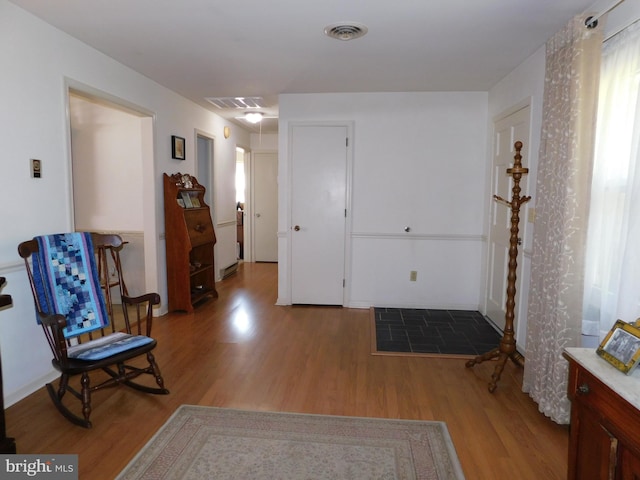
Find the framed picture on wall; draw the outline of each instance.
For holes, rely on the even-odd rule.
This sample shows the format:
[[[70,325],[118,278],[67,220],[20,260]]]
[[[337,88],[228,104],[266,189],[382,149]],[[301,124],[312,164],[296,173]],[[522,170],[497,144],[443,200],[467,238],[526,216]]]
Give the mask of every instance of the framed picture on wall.
[[[625,374],[630,374],[635,368],[640,360],[640,329],[634,325],[626,323],[621,320],[617,320],[611,330],[604,339],[597,349],[597,354],[606,360]]]
[[[181,137],[176,136],[172,136],[172,159],[185,160],[185,139]]]

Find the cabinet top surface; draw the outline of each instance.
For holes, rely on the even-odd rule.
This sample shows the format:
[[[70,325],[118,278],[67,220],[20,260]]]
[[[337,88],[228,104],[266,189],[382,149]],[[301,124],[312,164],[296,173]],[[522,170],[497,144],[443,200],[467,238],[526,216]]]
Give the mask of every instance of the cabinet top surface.
[[[566,355],[630,403],[636,408],[640,410],[640,369],[634,370],[631,375],[626,375],[618,370],[596,354],[596,350],[592,348],[581,348],[574,347],[565,349]]]

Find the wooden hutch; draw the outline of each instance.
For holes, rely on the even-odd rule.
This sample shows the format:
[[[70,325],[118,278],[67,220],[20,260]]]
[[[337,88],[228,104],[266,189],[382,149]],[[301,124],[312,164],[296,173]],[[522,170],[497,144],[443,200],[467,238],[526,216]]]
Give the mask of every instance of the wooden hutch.
[[[164,173],[165,228],[168,295],[168,311],[193,312],[194,305],[207,297],[217,297],[215,286],[214,263],[214,247],[216,240],[210,209],[204,200],[205,188],[191,175],[178,173],[171,175]]]

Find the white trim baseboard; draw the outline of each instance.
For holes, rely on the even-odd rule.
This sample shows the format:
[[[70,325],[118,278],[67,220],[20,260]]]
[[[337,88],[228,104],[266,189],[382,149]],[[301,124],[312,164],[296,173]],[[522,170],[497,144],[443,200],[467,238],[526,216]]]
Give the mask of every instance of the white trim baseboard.
[[[55,370],[52,369],[48,374],[42,376],[17,390],[9,394],[7,394],[4,400],[6,408],[20,401],[44,386],[47,383],[52,382],[58,378],[60,374]]]

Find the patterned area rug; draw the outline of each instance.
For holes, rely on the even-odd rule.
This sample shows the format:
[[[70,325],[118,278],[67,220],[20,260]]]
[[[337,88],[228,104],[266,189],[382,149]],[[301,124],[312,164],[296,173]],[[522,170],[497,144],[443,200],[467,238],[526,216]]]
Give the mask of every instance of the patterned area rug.
[[[382,419],[245,411],[230,409],[182,405],[121,473],[117,478],[121,480],[130,479],[223,479],[227,480],[280,479],[332,479],[388,479],[463,480],[464,476],[446,426],[443,422]]]

